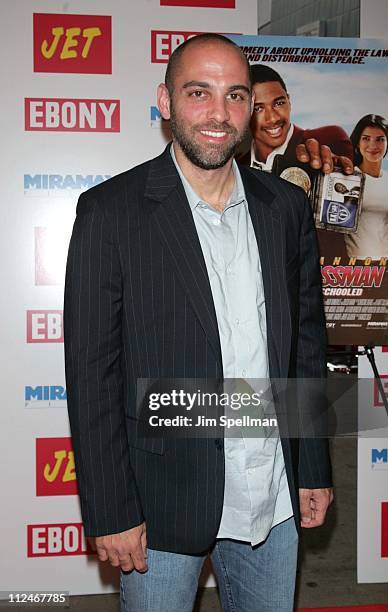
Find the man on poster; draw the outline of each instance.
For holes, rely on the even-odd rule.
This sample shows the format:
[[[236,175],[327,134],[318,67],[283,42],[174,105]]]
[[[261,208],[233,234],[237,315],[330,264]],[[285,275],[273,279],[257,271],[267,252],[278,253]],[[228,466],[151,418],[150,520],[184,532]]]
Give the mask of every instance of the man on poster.
[[[302,191],[266,173],[257,173],[237,165],[232,156],[246,135],[254,102],[247,60],[234,43],[220,35],[204,34],[188,40],[171,55],[164,83],[158,87],[158,105],[163,118],[170,121],[173,141],[160,156],[81,194],[69,250],[65,296],[65,339],[68,404],[85,533],[95,537],[99,559],[121,568],[121,605],[124,612],[190,612],[194,604],[199,574],[206,556],[210,554],[218,581],[223,609],[250,612],[258,608],[267,612],[289,612],[293,607],[299,528],[321,526],[333,497],[327,440],[285,438],[148,438],[140,435],[135,393],[139,378],[325,378],[326,369],[325,331],[317,248],[309,204]]]
[[[255,97],[255,104],[250,124],[252,136],[251,149],[241,158],[241,162],[255,168],[271,172],[275,156],[282,155],[290,166],[299,162],[310,165],[314,170],[321,170],[325,173],[332,172],[334,164],[340,166],[345,174],[353,174],[353,149],[351,141],[346,133],[341,127],[333,125],[310,129],[302,129],[291,122],[291,103],[285,82],[278,72],[268,66],[261,64],[251,65],[252,84]]]

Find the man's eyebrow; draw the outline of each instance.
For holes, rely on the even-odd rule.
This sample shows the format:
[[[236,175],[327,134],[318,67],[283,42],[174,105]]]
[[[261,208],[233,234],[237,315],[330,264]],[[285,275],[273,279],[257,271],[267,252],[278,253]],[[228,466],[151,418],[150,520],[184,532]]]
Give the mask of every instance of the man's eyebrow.
[[[273,99],[271,103],[276,103],[278,101],[284,100],[288,98],[284,94]],[[255,100],[255,105],[262,104],[264,104],[264,102],[262,102],[259,100]]]
[[[237,85],[233,85],[227,89],[231,92],[238,90],[241,90],[249,94],[251,93],[251,91],[249,87],[243,84],[235,84]]]
[[[197,87],[208,88],[210,87],[210,84],[206,82],[196,81],[197,80],[194,80],[187,82],[183,85],[183,89],[195,86]]]
[[[191,87],[210,88],[212,87],[210,83],[199,81],[194,80],[187,82],[183,85],[183,89],[189,88]],[[228,89],[230,92],[238,90],[242,90],[249,94],[251,92],[248,86],[247,86],[243,84],[237,84],[230,86]]]

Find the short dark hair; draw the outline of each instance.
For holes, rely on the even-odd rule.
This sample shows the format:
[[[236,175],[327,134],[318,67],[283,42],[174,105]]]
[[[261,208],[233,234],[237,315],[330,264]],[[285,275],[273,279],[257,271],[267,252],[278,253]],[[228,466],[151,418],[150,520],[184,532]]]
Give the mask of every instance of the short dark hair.
[[[285,83],[283,79],[277,71],[268,66],[261,64],[254,64],[250,66],[251,75],[251,79],[252,87],[255,83],[278,82],[281,86],[288,95],[287,89]]]
[[[183,43],[177,47],[171,55],[167,67],[165,77],[165,84],[171,96],[174,88],[174,78],[183,53],[188,47],[196,44],[199,45],[208,42],[216,42],[229,45],[237,50],[240,54],[246,66],[250,83],[251,84],[250,64],[240,47],[234,42],[228,38],[220,34],[214,33],[203,33],[188,39]]]
[[[359,149],[359,144],[363,130],[368,127],[372,127],[381,129],[384,133],[388,140],[388,121],[383,117],[379,115],[373,114],[369,114],[362,117],[358,122],[354,128],[350,136],[351,141],[354,149],[354,164],[359,165],[362,161],[362,156]],[[387,153],[387,148],[384,155],[384,157]]]

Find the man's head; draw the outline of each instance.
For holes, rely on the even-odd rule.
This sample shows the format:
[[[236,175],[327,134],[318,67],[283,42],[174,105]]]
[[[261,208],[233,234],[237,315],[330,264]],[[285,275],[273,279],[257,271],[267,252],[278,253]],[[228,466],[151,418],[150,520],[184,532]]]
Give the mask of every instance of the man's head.
[[[216,34],[203,34],[190,39],[178,47],[171,56],[167,67],[165,83],[158,86],[158,105],[163,118],[170,120],[175,145],[178,146],[188,160],[197,167],[208,170],[222,167],[229,161],[246,134],[252,109],[252,100],[249,64],[239,47],[227,38]]]
[[[291,124],[290,111],[291,113],[291,106],[288,93],[284,81],[280,75],[270,67],[260,64],[256,64],[251,67],[251,72],[252,86],[255,98],[254,109],[250,124],[253,140],[254,138],[256,155],[261,161],[265,160],[272,150],[280,146],[284,143]]]

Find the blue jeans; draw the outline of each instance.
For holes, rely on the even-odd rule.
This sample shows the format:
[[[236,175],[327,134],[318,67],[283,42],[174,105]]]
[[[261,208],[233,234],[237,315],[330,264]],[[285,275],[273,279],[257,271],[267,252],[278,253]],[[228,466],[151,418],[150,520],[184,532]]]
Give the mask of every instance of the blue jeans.
[[[210,554],[214,571],[217,578],[223,612],[292,612],[294,595],[297,559],[298,537],[293,517],[273,528],[265,542],[253,547],[248,543],[227,539],[217,540]],[[148,571],[144,574],[134,571],[127,573],[121,572],[121,612],[192,612],[198,585],[198,579],[206,556],[195,556],[158,551],[148,549]]]

